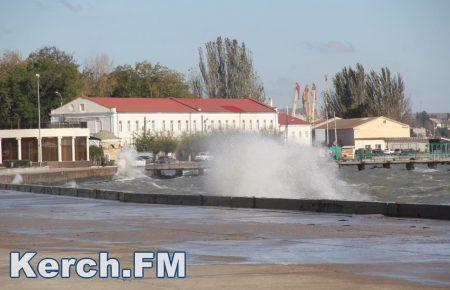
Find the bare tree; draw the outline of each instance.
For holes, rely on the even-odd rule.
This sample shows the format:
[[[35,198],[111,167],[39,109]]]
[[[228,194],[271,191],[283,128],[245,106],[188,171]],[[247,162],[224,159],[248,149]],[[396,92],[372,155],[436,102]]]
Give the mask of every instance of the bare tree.
[[[197,71],[190,69],[189,71],[188,78],[188,82],[190,90],[194,97],[198,98],[202,98],[203,96],[203,82],[201,74]]]
[[[231,39],[218,37],[216,41],[205,43],[205,52],[201,47],[199,50],[199,66],[202,79],[202,87],[207,96],[211,98],[252,98],[261,101],[265,99],[263,86],[258,76],[254,70],[251,54],[248,52],[243,42],[240,46],[236,39]]]
[[[110,81],[108,77],[109,73],[113,70],[113,63],[110,59],[106,54],[100,54],[90,58],[86,62],[82,73],[83,83],[83,90],[84,94],[91,96],[111,96],[111,86]]]

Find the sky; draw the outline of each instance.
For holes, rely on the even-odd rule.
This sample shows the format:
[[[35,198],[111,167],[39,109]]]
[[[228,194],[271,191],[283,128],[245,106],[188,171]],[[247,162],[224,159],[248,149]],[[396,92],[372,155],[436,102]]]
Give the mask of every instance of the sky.
[[[226,0],[221,1],[181,0],[154,1],[150,0],[135,1],[29,0],[0,0],[0,52],[6,50],[17,50],[26,58],[29,53],[45,46],[55,46],[74,55],[80,66],[89,58],[102,53],[107,54],[113,61],[114,65],[129,64],[144,60],[164,65],[187,74],[190,68],[198,69],[198,48],[219,36],[234,38],[245,43],[252,53],[255,69],[262,80],[268,97],[272,97],[275,106],[284,107],[291,103],[295,82],[299,82],[303,88],[305,84],[317,83],[319,91],[324,90],[324,75],[331,77],[345,66],[354,66],[359,62],[368,70],[378,70],[382,67],[388,67],[394,73],[400,73],[404,79],[407,97],[411,100],[413,111],[450,112],[450,1],[444,0],[317,0],[313,1],[287,0]]]

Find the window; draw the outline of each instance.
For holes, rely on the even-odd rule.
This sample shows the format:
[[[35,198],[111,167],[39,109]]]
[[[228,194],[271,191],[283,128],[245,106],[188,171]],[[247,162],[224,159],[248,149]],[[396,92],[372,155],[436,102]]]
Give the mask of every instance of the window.
[[[130,132],[131,130],[131,121],[127,121],[127,131]]]
[[[135,130],[138,131],[139,131],[139,121],[136,121]]]
[[[270,125],[269,129],[273,129],[273,120],[270,120]]]
[[[242,120],[242,130],[245,130],[246,128],[245,120]]]
[[[249,123],[249,130],[252,130],[253,128],[252,120],[250,120]]]
[[[179,131],[183,130],[181,128],[181,120],[178,120],[178,131]]]
[[[214,120],[211,120],[211,125],[210,126],[211,130],[214,130]]]
[[[185,131],[188,132],[189,130],[189,123],[187,119],[185,122],[186,127],[185,125]]]
[[[309,138],[309,132],[307,131],[305,131],[305,138]]]
[[[152,131],[155,131],[155,120],[153,120],[151,121],[152,125]]]
[[[263,122],[263,128],[266,129],[267,129],[267,122],[265,119]]]
[[[375,144],[375,148],[377,149],[381,149],[381,144]]]
[[[74,104],[71,104],[69,108],[69,109],[72,113],[75,109],[75,108]]]
[[[120,133],[121,131],[122,133],[122,121],[119,121],[119,129],[118,127]]]
[[[228,120],[226,120],[225,123],[225,128],[228,129]]]
[[[258,119],[256,122],[256,127],[258,131],[260,128],[260,123]]]
[[[80,104],[79,107],[81,112],[84,112],[85,110],[85,104]]]
[[[302,132],[301,131],[297,132],[299,133],[299,138],[302,138]]]
[[[222,130],[222,122],[220,119],[218,122],[218,129],[221,130]]]
[[[162,131],[165,131],[166,129],[166,123],[163,119],[162,124]]]
[[[170,131],[173,132],[174,130],[174,124],[172,123],[174,123],[172,119],[170,122]]]
[[[197,124],[195,119],[193,122],[193,131],[196,132],[197,130]]]
[[[235,120],[232,121],[233,125],[233,129],[236,128],[236,124]]]

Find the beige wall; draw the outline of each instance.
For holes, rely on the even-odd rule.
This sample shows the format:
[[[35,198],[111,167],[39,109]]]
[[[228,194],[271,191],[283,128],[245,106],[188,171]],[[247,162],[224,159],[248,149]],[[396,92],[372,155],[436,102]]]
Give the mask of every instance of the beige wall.
[[[410,128],[408,125],[397,122],[383,117],[380,117],[372,121],[366,123],[354,128],[354,139],[371,138],[385,138],[406,137],[410,137]]]

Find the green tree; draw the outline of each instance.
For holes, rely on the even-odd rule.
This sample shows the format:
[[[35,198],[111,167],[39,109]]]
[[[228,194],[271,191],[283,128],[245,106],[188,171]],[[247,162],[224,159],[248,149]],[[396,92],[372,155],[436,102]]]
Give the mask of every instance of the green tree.
[[[398,74],[393,77],[388,68],[382,68],[379,73],[372,70],[370,74],[366,74],[362,64],[357,64],[356,69],[350,67],[346,67],[335,75],[333,82],[334,89],[329,95],[327,91],[324,95],[324,103],[323,112],[331,118],[335,112],[337,117],[346,118],[353,118],[373,116],[385,116],[399,121],[406,122],[410,114],[410,106],[409,101],[404,94],[404,83],[402,77]]]
[[[110,74],[110,82],[112,87],[112,91],[111,95],[114,97],[150,97],[154,98],[175,97],[193,97],[189,90],[189,84],[184,80],[184,75],[159,64],[153,65],[145,61],[136,63],[134,67],[127,65],[117,66],[114,71]]]
[[[155,155],[163,151],[166,154],[171,152],[175,152],[178,144],[178,140],[172,135],[168,133],[161,132],[155,133],[148,131],[134,137],[134,142],[137,152],[151,152]]]
[[[217,37],[216,41],[212,41],[205,44],[205,52],[201,47],[199,50],[199,66],[203,89],[200,91],[204,91],[209,98],[250,98],[261,101],[265,99],[263,86],[253,67],[253,63],[251,55],[244,43],[239,45],[238,40],[226,38]],[[198,82],[194,82],[191,89],[195,92],[199,92],[198,86]]]
[[[333,80],[334,91],[329,95],[325,95],[325,105],[330,118],[335,111],[337,117],[338,116],[344,118],[362,117],[366,115],[365,105],[366,107],[366,87],[365,72],[363,66],[360,64],[356,64],[356,69],[344,67],[342,71],[336,74]]]
[[[32,83],[33,77],[32,73],[28,70],[27,62],[21,58],[20,53],[9,51],[5,51],[0,60],[0,126],[14,128],[28,127],[37,116],[37,110],[30,97],[30,93],[33,89],[33,85]]]
[[[186,159],[191,161],[193,156],[198,153],[206,150],[207,146],[206,147],[208,137],[210,137],[206,134],[200,133],[196,133],[194,134],[183,134],[179,140],[177,150],[177,155],[181,160]]]
[[[68,102],[79,96],[82,88],[81,79],[81,75],[78,69],[78,65],[72,55],[60,50],[55,47],[45,47],[30,54],[26,61],[28,69],[32,74],[31,85],[32,90],[27,91],[32,103],[37,107],[36,84],[35,73],[40,75],[41,114],[41,122],[48,122],[51,110],[60,106],[60,97],[56,92],[60,93],[64,99],[64,102]]]
[[[376,73],[375,71],[371,71],[367,78],[367,84],[366,88],[367,92],[367,98],[366,102],[367,114],[370,116],[383,116],[404,122],[408,121],[410,113],[411,113],[409,101],[404,94],[404,83],[402,78],[399,73],[395,76],[391,76],[390,70],[387,68],[382,68],[380,73]]]

